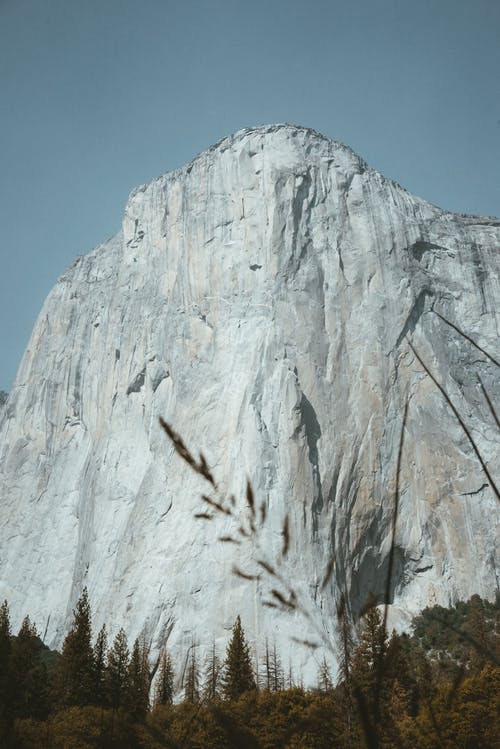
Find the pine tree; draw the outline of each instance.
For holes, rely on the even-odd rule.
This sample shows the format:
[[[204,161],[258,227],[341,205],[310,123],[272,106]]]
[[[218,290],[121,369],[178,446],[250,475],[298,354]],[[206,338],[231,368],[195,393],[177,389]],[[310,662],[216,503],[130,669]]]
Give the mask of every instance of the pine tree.
[[[330,669],[325,656],[324,655],[318,670],[318,690],[324,693],[329,693],[333,692],[333,681],[331,676]]]
[[[10,665],[13,714],[15,718],[26,718],[45,719],[48,709],[48,687],[47,670],[40,657],[43,646],[36,629],[27,615],[23,621],[20,629],[12,644]]]
[[[212,646],[212,649],[207,659],[204,677],[203,696],[204,700],[211,702],[218,700],[220,696],[221,664],[216,652],[215,641]]]
[[[128,688],[129,652],[126,634],[123,629],[120,629],[115,638],[112,646],[108,653],[105,674],[106,691],[108,704],[115,710],[125,705]]]
[[[174,674],[173,667],[170,655],[166,648],[164,648],[161,655],[158,677],[155,684],[154,703],[155,707],[159,705],[172,705],[174,694]]]
[[[352,668],[352,677],[354,689],[360,707],[369,717],[374,727],[380,724],[382,703],[386,696],[384,690],[387,685],[385,677],[385,661],[387,646],[387,636],[380,613],[376,607],[371,607],[363,618],[360,640],[353,657]]]
[[[2,672],[6,669],[11,650],[11,632],[10,615],[7,600],[5,600],[0,608],[0,667]]]
[[[266,637],[265,644],[265,649],[262,661],[262,675],[259,682],[262,689],[262,685],[266,691],[271,691],[272,686],[271,665],[271,660],[268,640]]]
[[[232,700],[236,699],[246,692],[255,689],[256,685],[251,662],[249,647],[246,641],[241,622],[240,616],[238,616],[233,627],[231,639],[227,647],[222,684],[224,698],[228,700]]]
[[[284,689],[284,683],[285,681],[281,658],[277,650],[276,642],[274,640],[271,656],[271,685],[272,691],[279,691]]]
[[[351,674],[352,668],[352,659],[354,646],[351,625],[346,597],[342,592],[337,612],[340,635],[340,641],[341,645],[338,665],[340,673],[341,679],[339,686],[340,696],[349,734],[352,732],[353,710],[353,695]]]
[[[262,675],[260,683],[263,684],[266,690],[275,692],[284,689],[285,678],[280,656],[279,656],[275,641],[271,650],[268,641],[266,637],[264,655],[262,661]]]
[[[56,667],[55,680],[55,700],[60,707],[85,706],[94,703],[94,656],[91,641],[91,613],[87,590],[85,587],[74,611],[74,617],[71,629],[64,641],[61,656]]]
[[[477,673],[485,666],[488,661],[488,654],[491,650],[491,645],[489,641],[489,629],[487,623],[485,607],[485,602],[476,594],[469,599],[466,613],[464,629],[466,636],[469,635],[473,643],[472,645],[465,640],[463,649],[465,653],[469,651],[469,664]]]
[[[199,702],[200,696],[199,669],[196,652],[196,647],[193,643],[188,654],[184,677],[184,700],[191,703]]]
[[[106,691],[105,676],[107,653],[107,636],[106,625],[104,624],[98,634],[96,640],[93,650],[93,664],[94,686],[94,703],[102,707],[106,706]]]
[[[399,703],[404,698],[406,702],[406,712],[410,715],[416,715],[418,710],[418,693],[417,680],[415,675],[416,665],[409,638],[406,634],[399,635],[393,630],[387,645],[384,669],[385,678],[390,688],[397,696]]]
[[[130,661],[128,672],[127,694],[125,702],[126,708],[135,720],[140,721],[144,720],[148,711],[149,707],[150,671],[149,666],[149,649],[143,637],[135,640]]]
[[[9,611],[6,599],[0,608],[0,745],[7,742],[10,731],[12,718],[11,703],[11,676],[10,669],[11,647],[11,629]]]

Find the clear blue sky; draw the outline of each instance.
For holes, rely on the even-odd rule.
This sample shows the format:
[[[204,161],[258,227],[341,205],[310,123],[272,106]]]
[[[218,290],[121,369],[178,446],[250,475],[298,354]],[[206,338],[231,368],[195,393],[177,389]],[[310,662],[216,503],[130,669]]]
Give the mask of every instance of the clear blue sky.
[[[179,166],[227,134],[247,126],[276,122],[292,122],[313,128],[350,145],[373,166],[414,193],[450,210],[500,216],[500,0],[131,0],[0,0],[0,388],[9,389],[39,309],[48,291],[76,255],[86,252],[118,230],[127,195],[134,186]]]

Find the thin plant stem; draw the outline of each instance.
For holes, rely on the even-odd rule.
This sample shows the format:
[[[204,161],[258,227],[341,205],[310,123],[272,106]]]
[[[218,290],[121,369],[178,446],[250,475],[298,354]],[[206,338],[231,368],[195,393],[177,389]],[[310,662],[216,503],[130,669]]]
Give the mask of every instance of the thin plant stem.
[[[492,489],[498,500],[500,501],[500,492],[484,461],[478,448],[468,428],[444,388],[437,380],[431,372],[409,340],[407,340],[409,346],[415,356],[429,377],[440,391],[456,418],[469,441],[478,459]]]

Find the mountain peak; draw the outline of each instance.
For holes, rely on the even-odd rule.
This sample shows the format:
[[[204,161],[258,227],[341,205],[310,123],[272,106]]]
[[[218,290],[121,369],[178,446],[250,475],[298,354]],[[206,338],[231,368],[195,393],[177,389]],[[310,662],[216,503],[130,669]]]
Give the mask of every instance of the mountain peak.
[[[131,639],[144,632],[157,652],[166,643],[181,655],[195,639],[202,648],[223,635],[239,613],[250,639],[276,637],[289,650],[289,637],[303,636],[312,620],[317,632],[332,632],[340,597],[347,599],[349,615],[356,620],[369,598],[384,600],[392,534],[395,476],[402,416],[408,401],[392,579],[389,592],[392,624],[402,628],[420,608],[477,593],[486,598],[495,594],[495,497],[454,415],[411,351],[410,340],[466,420],[486,464],[495,466],[500,440],[477,380],[479,375],[492,403],[500,399],[498,373],[490,359],[478,355],[472,341],[485,351],[495,351],[500,321],[499,223],[464,219],[419,200],[369,168],[349,148],[303,127],[271,125],[238,131],[204,152],[189,164],[136,190],[127,204],[121,233],[76,263],[53,288],[39,316],[13,388],[0,415],[0,549],[0,600],[8,598],[15,626],[28,611],[52,645],[60,644],[83,586],[88,588],[97,627],[106,621],[112,633],[123,625]],[[258,544],[268,564],[279,564],[284,580],[291,580],[311,618],[304,623],[261,605],[269,590],[230,574],[234,564],[252,574],[258,557],[252,544],[223,544],[217,540],[233,531],[229,514],[205,524],[198,518],[202,480],[179,461],[158,423],[160,415],[174,425],[195,455],[202,450],[227,498],[234,493],[245,508],[246,476],[267,516]],[[314,680],[317,668],[309,649],[293,648],[297,671]],[[290,530],[290,550],[285,562],[281,556],[284,518]],[[327,587],[320,583],[332,557],[336,563]]]

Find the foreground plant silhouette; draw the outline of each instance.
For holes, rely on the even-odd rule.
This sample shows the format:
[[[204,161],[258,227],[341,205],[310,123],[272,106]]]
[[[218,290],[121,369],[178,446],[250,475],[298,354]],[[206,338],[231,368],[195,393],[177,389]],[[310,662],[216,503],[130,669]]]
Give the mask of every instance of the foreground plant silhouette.
[[[74,691],[66,707],[61,707],[51,686],[61,655],[46,651],[27,617],[16,637],[11,634],[7,602],[0,607],[0,658],[6,672],[0,673],[0,747],[7,749],[89,749],[93,747],[115,749],[349,749],[377,745],[386,749],[457,749],[498,749],[500,668],[494,665],[489,655],[498,656],[500,649],[500,607],[474,596],[449,608],[426,609],[413,622],[414,635],[384,635],[382,613],[378,608],[369,609],[363,621],[359,642],[353,649],[350,690],[358,692],[351,715],[346,711],[345,684],[333,685],[327,668],[321,668],[316,688],[307,690],[293,685],[262,683],[259,689],[248,689],[253,683],[240,622],[236,621],[226,652],[225,671],[232,663],[233,675],[228,682],[241,686],[223,698],[213,689],[209,697],[203,684],[204,698],[172,704],[173,675],[184,670],[182,661],[159,668],[155,704],[152,709],[141,709],[143,665],[149,661],[136,639],[126,673],[123,707],[111,708],[112,694],[95,695],[95,704],[81,705],[88,695]],[[103,661],[100,651],[110,656],[100,629],[94,649],[94,666]],[[73,648],[74,670],[65,666],[66,675],[77,680],[80,666],[77,648]],[[116,676],[116,658],[105,657],[105,674]],[[383,679],[379,690],[377,664],[383,659]],[[478,651],[475,643],[481,643],[482,653]],[[374,717],[378,708],[378,726]],[[246,682],[239,675],[246,672]]]
[[[382,685],[384,680],[387,610],[389,591],[392,579],[399,492],[399,480],[408,407],[407,401],[404,410],[398,453],[392,527],[392,537],[386,586],[386,604],[383,621],[378,628],[382,633],[379,655],[371,667],[373,687],[370,692],[370,700],[368,704],[366,693],[352,676],[352,649],[353,641],[352,628],[348,618],[346,597],[342,593],[337,609],[340,643],[332,642],[296,591],[295,587],[288,582],[281,570],[281,562],[287,557],[290,546],[289,516],[285,515],[281,529],[282,543],[279,557],[271,561],[267,558],[261,542],[261,532],[266,522],[267,516],[265,503],[257,505],[251,483],[247,480],[245,501],[244,505],[233,495],[227,496],[220,488],[203,454],[196,458],[187,447],[182,438],[167,421],[160,417],[161,426],[171,441],[175,450],[194,472],[201,476],[211,487],[211,494],[202,494],[201,499],[207,507],[205,511],[196,513],[195,518],[204,521],[212,521],[218,516],[232,519],[234,526],[232,533],[218,537],[220,542],[234,544],[236,548],[249,543],[253,552],[253,569],[233,565],[233,574],[246,580],[262,582],[265,586],[266,594],[263,601],[264,606],[285,611],[296,611],[302,614],[319,641],[295,637],[296,641],[312,649],[317,648],[320,643],[332,654],[339,657],[344,687],[344,704],[350,722],[354,703],[360,715],[366,746],[370,749],[378,749],[381,718],[380,706]],[[321,583],[323,591],[334,571],[334,557],[329,562]],[[374,598],[369,598],[363,611],[369,617],[376,612]]]
[[[207,522],[213,521],[218,517],[223,517],[232,521],[232,532],[218,536],[218,542],[234,545],[236,552],[243,547],[251,549],[251,566],[243,567],[239,564],[233,564],[232,571],[234,575],[248,581],[255,581],[263,585],[264,593],[262,606],[287,612],[298,611],[308,622],[318,641],[310,639],[294,638],[298,642],[312,649],[316,649],[321,644],[333,653],[333,644],[295,588],[286,578],[281,569],[283,561],[287,558],[290,547],[290,527],[288,513],[283,519],[281,529],[281,548],[276,558],[269,557],[262,541],[262,535],[267,519],[267,508],[265,502],[257,504],[251,482],[247,480],[244,502],[232,494],[225,493],[218,484],[203,454],[196,458],[188,448],[182,438],[167,421],[160,417],[161,426],[171,441],[176,452],[189,466],[192,470],[203,478],[210,486],[210,494],[201,494],[201,500],[207,509],[193,514],[196,519]],[[321,589],[325,588],[333,571],[333,561],[328,567],[321,583]]]
[[[197,460],[188,449],[181,437],[164,419],[160,419],[160,424],[170,439],[176,451],[190,467],[210,484],[211,492],[201,496],[207,510],[194,514],[197,519],[211,522],[218,515],[232,518],[235,524],[234,532],[219,537],[220,542],[233,544],[237,547],[251,542],[254,552],[253,569],[247,569],[234,564],[233,573],[247,581],[266,581],[268,594],[262,605],[287,611],[298,611],[305,617],[323,646],[339,657],[341,676],[345,692],[345,707],[349,717],[355,703],[361,719],[366,746],[370,749],[379,749],[383,719],[387,722],[387,715],[382,716],[380,706],[387,665],[388,634],[387,629],[388,609],[393,576],[397,525],[399,510],[399,487],[409,400],[406,396],[403,411],[397,458],[391,529],[391,539],[385,588],[383,618],[380,625],[380,651],[373,664],[373,681],[368,705],[366,694],[352,676],[352,658],[353,636],[348,614],[349,606],[345,593],[341,593],[337,608],[339,643],[333,643],[318,625],[307,606],[299,597],[295,589],[281,572],[280,564],[287,556],[290,546],[289,517],[285,516],[282,527],[282,546],[280,558],[271,561],[267,559],[261,543],[261,531],[266,521],[266,503],[257,507],[251,483],[247,480],[245,505],[238,501],[234,495],[226,496],[218,486],[203,454]],[[490,487],[499,500],[500,492],[474,437],[443,386],[437,380],[414,345],[407,338],[407,343],[415,358],[440,392],[467,437]],[[436,312],[439,318],[480,351],[498,368],[499,362],[452,323]],[[500,422],[492,401],[479,375],[478,382],[496,426],[500,429]],[[362,612],[371,620],[375,614],[375,597],[370,595]],[[333,572],[335,561],[332,556],[327,566],[320,588],[325,588]],[[459,673],[447,697],[450,705],[458,691],[463,675]],[[296,638],[301,643],[312,648],[317,648],[319,643],[312,640]],[[470,640],[480,653],[483,647],[465,632],[463,637]],[[436,721],[431,719],[436,739],[441,744]],[[395,741],[397,746],[401,745],[401,738],[396,731]],[[429,702],[429,715],[432,715],[432,706]]]

